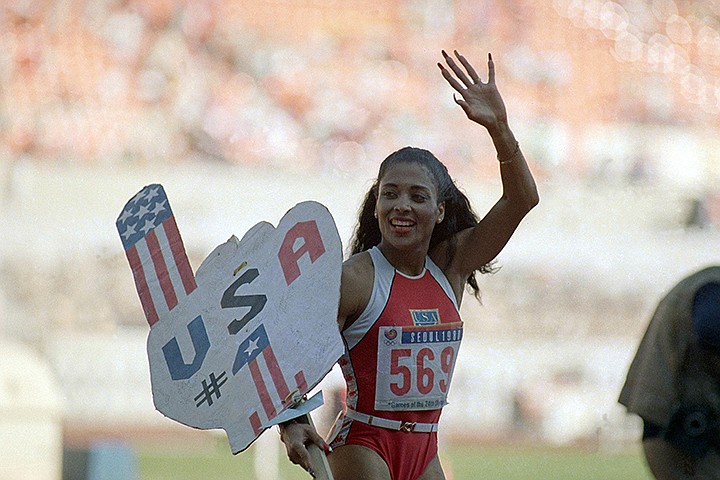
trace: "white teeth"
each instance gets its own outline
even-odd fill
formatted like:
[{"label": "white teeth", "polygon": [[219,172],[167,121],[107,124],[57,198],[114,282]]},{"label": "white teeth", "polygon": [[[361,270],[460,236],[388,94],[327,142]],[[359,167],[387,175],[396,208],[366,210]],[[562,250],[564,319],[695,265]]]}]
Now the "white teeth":
[{"label": "white teeth", "polygon": [[413,223],[409,221],[405,221],[395,220],[390,223],[394,226],[401,227],[409,227],[413,225]]}]

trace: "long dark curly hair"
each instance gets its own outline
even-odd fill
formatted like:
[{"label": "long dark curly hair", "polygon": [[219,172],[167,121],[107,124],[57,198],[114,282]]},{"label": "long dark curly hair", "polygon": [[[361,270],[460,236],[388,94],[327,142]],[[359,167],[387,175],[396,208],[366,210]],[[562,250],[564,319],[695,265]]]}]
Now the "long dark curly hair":
[{"label": "long dark curly hair", "polygon": [[[435,226],[429,245],[431,250],[440,243],[447,240],[447,248],[446,257],[448,266],[452,261],[456,248],[455,233],[478,224],[478,217],[474,212],[466,195],[460,191],[452,179],[445,165],[441,162],[428,150],[412,147],[404,147],[388,156],[381,164],[375,182],[366,194],[360,209],[350,246],[350,253],[353,254],[365,251],[379,244],[381,240],[381,234],[378,222],[374,215],[380,182],[389,168],[397,163],[415,163],[426,168],[430,173],[438,193],[438,202],[445,202],[445,212],[443,221]],[[471,274],[467,279],[467,284],[476,298],[481,299],[475,272],[492,273],[496,271],[493,260]]]}]

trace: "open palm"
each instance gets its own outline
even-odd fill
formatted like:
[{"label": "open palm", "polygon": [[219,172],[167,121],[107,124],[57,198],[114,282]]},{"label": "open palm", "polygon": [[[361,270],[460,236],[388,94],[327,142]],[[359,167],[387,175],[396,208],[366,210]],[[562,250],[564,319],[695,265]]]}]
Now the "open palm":
[{"label": "open palm", "polygon": [[507,121],[507,113],[504,103],[495,83],[495,76],[494,63],[490,54],[488,56],[488,82],[482,82],[472,65],[460,54],[456,50],[454,53],[462,67],[443,50],[444,58],[450,70],[438,62],[438,64],[443,76],[452,87],[460,94],[461,98],[455,98],[455,102],[462,107],[468,118],[489,129],[496,128],[499,124]]}]

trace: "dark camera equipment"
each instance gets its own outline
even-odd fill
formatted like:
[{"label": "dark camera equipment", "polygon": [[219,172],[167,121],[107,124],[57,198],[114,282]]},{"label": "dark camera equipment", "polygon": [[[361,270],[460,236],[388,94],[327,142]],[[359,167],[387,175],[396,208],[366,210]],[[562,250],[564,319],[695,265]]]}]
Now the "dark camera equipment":
[{"label": "dark camera equipment", "polygon": [[703,405],[680,405],[673,414],[664,436],[666,440],[695,458],[701,458],[712,448],[718,448],[720,444],[720,427],[718,419],[711,409]]}]

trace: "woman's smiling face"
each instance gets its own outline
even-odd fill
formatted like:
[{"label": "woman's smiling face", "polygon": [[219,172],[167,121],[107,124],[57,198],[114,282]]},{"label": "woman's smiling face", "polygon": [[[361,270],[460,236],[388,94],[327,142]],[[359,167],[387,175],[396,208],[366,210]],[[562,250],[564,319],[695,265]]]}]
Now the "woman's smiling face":
[{"label": "woman's smiling face", "polygon": [[379,182],[376,209],[382,240],[381,245],[400,250],[421,248],[426,254],[435,225],[441,221],[444,215],[444,203],[438,203],[437,188],[429,171],[423,166],[414,162],[400,162],[390,166]]}]

